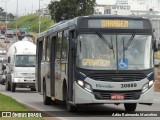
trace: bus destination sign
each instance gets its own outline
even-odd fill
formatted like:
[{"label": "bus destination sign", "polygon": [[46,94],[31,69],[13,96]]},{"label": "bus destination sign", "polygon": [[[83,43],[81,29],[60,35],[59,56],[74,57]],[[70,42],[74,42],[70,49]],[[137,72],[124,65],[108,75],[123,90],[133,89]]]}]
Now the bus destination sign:
[{"label": "bus destination sign", "polygon": [[95,20],[91,19],[93,20],[88,20],[88,28],[103,28],[118,29],[147,29],[150,25],[145,26],[144,23],[144,21],[142,20],[134,20],[118,19],[93,19]]},{"label": "bus destination sign", "polygon": [[117,27],[124,28],[128,28],[128,20],[101,20],[101,26],[104,27],[114,27],[119,28]]}]

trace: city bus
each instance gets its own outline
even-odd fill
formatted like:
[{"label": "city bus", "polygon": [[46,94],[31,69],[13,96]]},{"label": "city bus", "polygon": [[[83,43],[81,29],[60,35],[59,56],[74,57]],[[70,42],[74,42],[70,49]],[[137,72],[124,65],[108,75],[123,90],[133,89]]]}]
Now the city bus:
[{"label": "city bus", "polygon": [[43,101],[45,105],[54,104],[60,101],[65,102],[68,111],[76,111],[81,105],[92,104],[116,104],[114,105],[124,104],[124,109],[127,111],[136,111],[137,104],[152,105],[153,101],[154,85],[154,62],[153,55],[155,48],[152,26],[149,20],[145,18],[132,16],[125,16],[111,15],[112,16],[103,15],[93,16],[81,16],[67,21],[63,21],[52,26],[47,30],[39,34],[37,39],[36,76],[36,88],[39,93],[43,95]]}]

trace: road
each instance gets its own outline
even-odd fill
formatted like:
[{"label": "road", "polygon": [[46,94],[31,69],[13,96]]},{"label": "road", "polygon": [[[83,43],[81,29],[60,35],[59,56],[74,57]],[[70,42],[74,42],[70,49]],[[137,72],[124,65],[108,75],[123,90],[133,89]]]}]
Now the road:
[{"label": "road", "polygon": [[[64,105],[62,104],[55,105],[45,106],[42,101],[42,95],[39,95],[38,93],[30,91],[29,89],[17,89],[15,93],[5,91],[5,87],[4,85],[0,85],[0,92],[7,95],[8,96],[10,96],[20,102],[29,106],[37,109],[41,111],[47,111],[47,113],[51,115],[51,114],[56,116],[60,119],[71,120],[86,120],[86,116],[87,118],[87,120],[104,120],[108,119],[112,120],[120,120],[118,119],[127,120],[127,119],[134,120],[155,120],[159,120],[159,117],[111,117],[113,113],[108,113],[106,112],[113,111],[120,111],[124,112],[123,104],[118,106],[105,104],[106,105],[82,106],[80,109],[78,113],[75,113],[63,112],[67,110],[66,109]],[[137,110],[138,111],[160,111],[160,93],[156,92],[155,95],[154,99],[154,103],[152,106],[138,105]],[[103,117],[106,114],[110,116],[110,117]],[[100,116],[98,111],[102,111],[102,113]]]}]

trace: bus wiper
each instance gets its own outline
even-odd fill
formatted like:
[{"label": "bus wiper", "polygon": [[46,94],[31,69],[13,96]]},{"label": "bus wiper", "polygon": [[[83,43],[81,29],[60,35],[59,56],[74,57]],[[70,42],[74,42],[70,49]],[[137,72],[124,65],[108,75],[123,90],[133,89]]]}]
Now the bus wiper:
[{"label": "bus wiper", "polygon": [[111,35],[111,40],[112,50],[114,58],[115,58],[115,53],[113,48],[113,44],[112,37]]},{"label": "bus wiper", "polygon": [[132,34],[132,35],[128,42],[124,48],[124,50],[127,50],[135,36],[135,34]]},{"label": "bus wiper", "polygon": [[105,39],[101,33],[97,31],[96,33],[103,41],[106,45],[109,45],[107,46],[111,49],[113,49],[113,45],[112,45]]},{"label": "bus wiper", "polygon": [[125,58],[125,51],[124,48],[125,50],[124,45],[124,37],[123,39],[123,61]]}]

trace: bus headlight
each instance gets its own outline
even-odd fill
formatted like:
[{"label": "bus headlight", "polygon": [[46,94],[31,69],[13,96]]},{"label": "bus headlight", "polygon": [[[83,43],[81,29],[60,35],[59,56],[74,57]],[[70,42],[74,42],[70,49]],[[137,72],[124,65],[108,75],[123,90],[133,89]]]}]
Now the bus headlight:
[{"label": "bus headlight", "polygon": [[78,84],[82,87],[84,86],[84,82],[80,80],[78,80]]},{"label": "bus headlight", "polygon": [[87,91],[91,93],[92,93],[92,89],[91,85],[81,80],[78,80],[77,82],[79,86],[80,86]]},{"label": "bus headlight", "polygon": [[145,84],[142,89],[142,93],[146,92],[149,88],[151,88],[154,82],[152,81],[154,80],[150,81],[148,82],[150,83]]},{"label": "bus headlight", "polygon": [[154,83],[153,80],[149,82],[149,86],[150,88],[153,84]]}]

